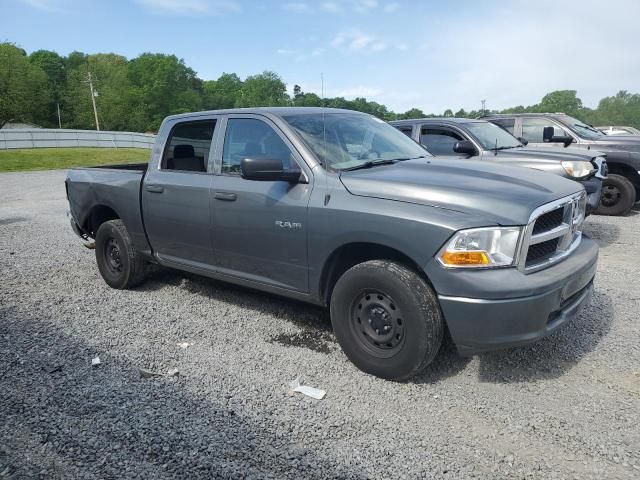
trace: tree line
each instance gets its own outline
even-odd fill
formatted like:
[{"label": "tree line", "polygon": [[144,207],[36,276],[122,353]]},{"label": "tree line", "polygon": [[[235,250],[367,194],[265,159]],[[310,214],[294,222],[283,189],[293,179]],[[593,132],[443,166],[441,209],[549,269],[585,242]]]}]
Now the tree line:
[{"label": "tree line", "polygon": [[390,111],[385,105],[361,97],[350,100],[340,97],[322,99],[316,93],[305,93],[297,84],[289,96],[285,83],[276,73],[269,71],[249,76],[243,80],[236,73],[223,73],[217,80],[201,80],[195,71],[174,55],[146,53],[132,59],[112,53],[87,54],[75,51],[66,56],[47,50],[38,50],[29,54],[13,43],[0,43],[0,127],[10,121],[30,122],[45,127],[58,127],[60,121],[62,128],[95,129],[95,124],[89,82],[89,74],[95,88],[100,127],[105,130],[136,131],[156,131],[165,116],[183,112],[239,107],[278,106],[322,106],[355,110],[368,113],[387,121],[398,119],[447,116],[476,118],[484,113],[544,112],[564,112],[592,125],[627,125],[640,127],[640,95],[621,91],[614,96],[603,98],[596,109],[585,108],[574,90],[554,91],[544,96],[539,104],[528,106],[518,106],[500,111],[469,111],[448,109],[442,113],[426,113],[417,107],[401,113]]}]

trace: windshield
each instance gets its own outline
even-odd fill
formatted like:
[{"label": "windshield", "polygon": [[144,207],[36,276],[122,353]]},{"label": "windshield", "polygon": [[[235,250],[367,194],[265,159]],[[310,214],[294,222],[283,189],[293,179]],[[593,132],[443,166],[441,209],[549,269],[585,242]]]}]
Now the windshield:
[{"label": "windshield", "polygon": [[606,135],[595,128],[588,125],[576,119],[565,115],[560,117],[561,122],[580,137],[584,139],[592,140],[596,140],[604,137]]},{"label": "windshield", "polygon": [[498,149],[505,149],[519,147],[523,146],[516,138],[500,127],[490,122],[468,122],[463,125],[473,137],[474,136],[484,149],[488,150],[497,148]]},{"label": "windshield", "polygon": [[284,120],[296,131],[322,164],[338,170],[351,169],[373,163],[385,163],[429,156],[431,155],[420,145],[392,126],[372,116],[363,114],[335,113],[296,114],[284,116]]}]

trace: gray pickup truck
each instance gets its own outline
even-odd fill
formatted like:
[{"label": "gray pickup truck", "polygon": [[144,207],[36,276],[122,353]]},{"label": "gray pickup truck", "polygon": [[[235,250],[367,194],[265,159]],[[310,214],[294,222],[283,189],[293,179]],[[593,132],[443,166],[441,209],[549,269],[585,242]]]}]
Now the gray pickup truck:
[{"label": "gray pickup truck", "polygon": [[446,117],[440,118],[408,119],[389,123],[427,148],[433,155],[444,157],[470,158],[502,164],[518,166],[540,170],[559,175],[580,182],[585,188],[587,195],[587,215],[599,207],[603,179],[607,176],[606,155],[600,152],[577,149],[566,149],[561,151],[548,149],[535,149],[527,147],[519,140],[503,129],[490,122],[474,119]]},{"label": "gray pickup truck", "polygon": [[406,380],[424,369],[437,354],[447,328],[461,355],[529,343],[545,336],[573,317],[591,296],[599,251],[595,242],[581,234],[587,198],[581,184],[534,170],[524,180],[521,169],[470,160],[441,160],[391,126],[369,115],[343,110],[308,108],[260,108],[216,111],[170,116],[163,122],[148,164],[70,169],[66,182],[72,228],[83,240],[94,239],[98,269],[108,285],[120,289],[133,287],[142,281],[149,262],[191,272],[328,307],[336,337],[349,359],[363,371],[388,379]]},{"label": "gray pickup truck", "polygon": [[635,202],[640,201],[640,136],[632,135],[607,136],[595,128],[563,113],[524,113],[520,114],[492,114],[483,118],[503,128],[516,136],[528,141],[529,145],[546,148],[569,147],[606,152],[609,175],[603,184],[603,194],[601,200],[601,213],[615,215],[624,214],[632,208]]}]

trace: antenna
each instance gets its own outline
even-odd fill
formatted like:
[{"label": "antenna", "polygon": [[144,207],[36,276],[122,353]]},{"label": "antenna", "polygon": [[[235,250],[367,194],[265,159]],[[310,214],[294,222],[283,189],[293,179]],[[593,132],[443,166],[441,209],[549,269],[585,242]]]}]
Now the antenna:
[{"label": "antenna", "polygon": [[325,107],[324,84],[324,76],[322,71],[321,73],[321,103],[322,113],[323,135],[323,142],[324,156],[325,158],[321,160],[324,168],[325,184],[325,190],[324,203],[325,207],[329,202],[331,197],[331,195],[329,191],[328,178],[329,169],[328,171],[328,163],[326,160],[327,152],[326,130]]}]

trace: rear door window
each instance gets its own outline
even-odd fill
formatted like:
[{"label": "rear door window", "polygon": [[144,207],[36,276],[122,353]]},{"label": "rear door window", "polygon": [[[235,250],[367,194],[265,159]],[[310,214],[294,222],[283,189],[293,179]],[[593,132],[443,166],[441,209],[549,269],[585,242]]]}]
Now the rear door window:
[{"label": "rear door window", "polygon": [[205,120],[203,121],[182,122],[177,124],[173,127],[166,145],[161,164],[161,169],[166,170],[200,172],[207,172],[209,154],[216,124],[216,120]]}]

